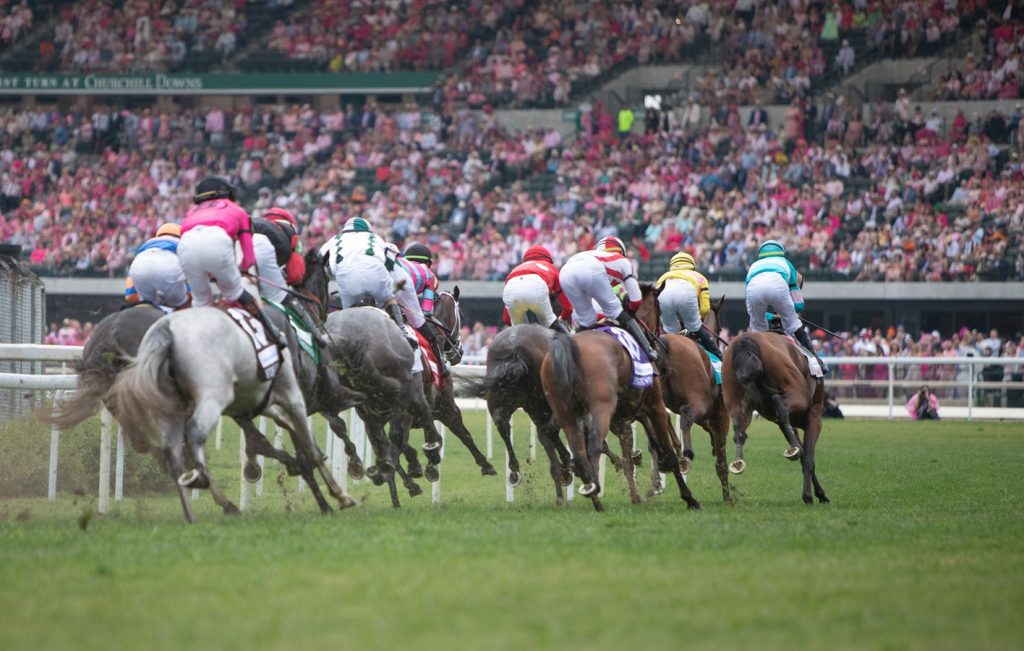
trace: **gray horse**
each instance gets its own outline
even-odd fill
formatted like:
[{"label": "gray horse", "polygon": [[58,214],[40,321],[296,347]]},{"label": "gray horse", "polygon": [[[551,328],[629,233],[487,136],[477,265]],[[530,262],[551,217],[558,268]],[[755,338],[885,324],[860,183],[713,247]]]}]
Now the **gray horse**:
[{"label": "gray horse", "polygon": [[[441,437],[434,426],[432,416],[423,392],[423,383],[412,371],[413,352],[405,335],[384,311],[374,307],[352,307],[329,315],[324,325],[332,342],[332,353],[342,384],[366,396],[366,400],[355,407],[359,417],[363,420],[377,459],[374,465],[366,469],[366,473],[377,485],[388,482],[393,506],[400,507],[394,476],[399,469],[398,456],[408,439],[407,414],[424,427],[426,441],[423,448],[428,460],[427,479],[437,478],[437,467],[440,463]],[[384,433],[385,424],[390,428],[390,436]]]},{"label": "gray horse", "polygon": [[[320,493],[311,467],[315,465],[342,509],[354,505],[352,498],[344,494],[325,465],[323,456],[316,447],[306,422],[306,409],[291,356],[283,354],[275,380],[260,380],[258,364],[251,341],[233,319],[220,309],[204,307],[174,313],[158,321],[147,332],[132,363],[117,378],[108,395],[115,405],[119,419],[129,431],[150,432],[155,422],[160,434],[166,464],[177,485],[186,520],[194,521],[185,488],[209,488],[217,504],[227,513],[238,512],[210,475],[206,463],[205,440],[222,415],[250,419],[260,413],[266,414],[290,433],[303,476],[315,496]],[[185,472],[185,444],[195,468]],[[322,510],[330,510],[321,495],[317,500]]]}]

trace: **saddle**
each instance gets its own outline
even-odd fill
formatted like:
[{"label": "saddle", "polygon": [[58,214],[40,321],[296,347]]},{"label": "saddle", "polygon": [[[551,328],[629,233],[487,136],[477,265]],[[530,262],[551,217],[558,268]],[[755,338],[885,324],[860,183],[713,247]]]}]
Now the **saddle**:
[{"label": "saddle", "polygon": [[808,366],[808,370],[811,376],[815,378],[824,378],[824,373],[816,357],[802,345],[793,337],[780,330],[772,329],[768,331],[783,337],[807,360]]}]

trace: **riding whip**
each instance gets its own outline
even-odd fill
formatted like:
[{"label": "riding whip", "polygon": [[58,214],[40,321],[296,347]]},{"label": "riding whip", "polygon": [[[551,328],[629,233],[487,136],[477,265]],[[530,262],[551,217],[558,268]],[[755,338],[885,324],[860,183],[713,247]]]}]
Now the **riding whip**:
[{"label": "riding whip", "polygon": [[820,330],[826,334],[834,338],[842,340],[844,337],[827,329],[805,319],[801,318],[801,322],[805,325],[813,329]]}]

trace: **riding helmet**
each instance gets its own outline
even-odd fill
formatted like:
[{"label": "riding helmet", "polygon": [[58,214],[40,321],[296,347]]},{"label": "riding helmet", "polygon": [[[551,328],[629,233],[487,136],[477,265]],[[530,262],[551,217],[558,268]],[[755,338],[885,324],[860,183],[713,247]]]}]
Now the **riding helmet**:
[{"label": "riding helmet", "polygon": [[275,222],[285,223],[289,225],[294,229],[298,229],[297,219],[288,211],[282,208],[274,207],[267,211],[264,216],[267,220]]},{"label": "riding helmet", "polygon": [[352,217],[343,226],[342,233],[351,232],[362,232],[373,233],[372,229],[368,221],[361,217]]},{"label": "riding helmet", "polygon": [[204,178],[197,184],[193,201],[196,205],[211,200],[225,198],[234,201],[235,197],[234,190],[230,183],[219,177],[213,176],[209,176]]},{"label": "riding helmet", "polygon": [[546,247],[539,245],[533,245],[526,250],[523,256],[523,262],[534,261],[534,260],[545,261],[553,264],[553,259],[551,253]]},{"label": "riding helmet", "polygon": [[625,255],[626,251],[626,248],[623,242],[619,238],[612,236],[608,236],[599,240],[595,249],[599,250],[615,252]]},{"label": "riding helmet", "polygon": [[758,250],[758,258],[785,256],[786,252],[784,246],[778,240],[768,240],[761,245]]},{"label": "riding helmet", "polygon": [[695,269],[695,262],[692,256],[686,252],[679,252],[672,257],[670,261],[670,269],[691,270]]},{"label": "riding helmet", "polygon": [[181,225],[174,223],[165,223],[159,227],[156,233],[156,237],[165,236],[181,237]]},{"label": "riding helmet", "polygon": [[433,260],[431,251],[426,245],[418,242],[414,242],[407,246],[403,254],[406,259],[411,261],[425,264],[430,266]]}]

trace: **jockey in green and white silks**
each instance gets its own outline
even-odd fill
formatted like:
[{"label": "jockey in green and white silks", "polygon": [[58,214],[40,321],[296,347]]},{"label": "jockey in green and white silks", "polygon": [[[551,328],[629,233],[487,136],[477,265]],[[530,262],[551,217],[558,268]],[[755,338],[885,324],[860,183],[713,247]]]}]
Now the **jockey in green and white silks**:
[{"label": "jockey in green and white silks", "polygon": [[[749,268],[746,278],[745,302],[750,322],[750,330],[754,332],[768,332],[767,312],[771,311],[781,319],[783,330],[794,337],[802,346],[817,357],[808,335],[798,315],[804,308],[804,301],[800,287],[799,276],[794,266],[787,258],[783,245],[774,239],[763,243],[758,250],[758,258]],[[818,358],[823,370],[827,370],[826,365]]]},{"label": "jockey in green and white silks", "polygon": [[370,296],[375,306],[384,308],[401,328],[404,324],[401,313],[412,327],[418,329],[423,326],[424,319],[411,278],[401,265],[397,263],[398,250],[373,232],[365,218],[358,217],[347,220],[342,232],[331,239],[319,251],[327,257],[330,270],[334,274],[343,308],[353,307],[365,296]]}]

